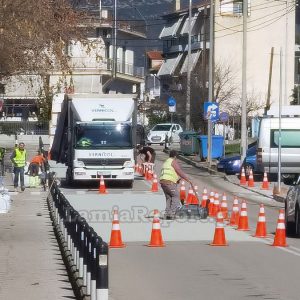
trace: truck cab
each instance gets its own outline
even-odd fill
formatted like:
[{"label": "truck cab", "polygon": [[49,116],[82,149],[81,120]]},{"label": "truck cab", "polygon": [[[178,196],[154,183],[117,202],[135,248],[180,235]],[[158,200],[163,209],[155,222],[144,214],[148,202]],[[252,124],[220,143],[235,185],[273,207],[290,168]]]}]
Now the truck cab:
[{"label": "truck cab", "polygon": [[65,163],[67,167],[66,178],[68,183],[83,181],[98,180],[102,177],[107,180],[126,182],[131,187],[134,180],[134,167],[135,163],[134,159],[135,131],[136,126],[133,123],[134,99],[128,95],[78,95],[74,94],[65,96],[54,137],[51,153],[55,160],[61,163]]}]

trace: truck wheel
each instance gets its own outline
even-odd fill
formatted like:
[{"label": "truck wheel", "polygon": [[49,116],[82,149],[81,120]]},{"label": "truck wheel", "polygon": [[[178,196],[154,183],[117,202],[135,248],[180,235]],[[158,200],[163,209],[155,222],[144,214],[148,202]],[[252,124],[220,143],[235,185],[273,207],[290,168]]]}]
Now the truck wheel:
[{"label": "truck wheel", "polygon": [[125,179],[124,184],[126,187],[127,188],[128,188],[132,189],[133,187],[133,180],[126,180]]},{"label": "truck wheel", "polygon": [[300,237],[300,220],[299,207],[297,206],[295,213],[295,233],[297,237]]},{"label": "truck wheel", "polygon": [[66,172],[66,182],[67,186],[72,186],[74,181],[73,179],[72,172],[70,168],[68,168]]}]

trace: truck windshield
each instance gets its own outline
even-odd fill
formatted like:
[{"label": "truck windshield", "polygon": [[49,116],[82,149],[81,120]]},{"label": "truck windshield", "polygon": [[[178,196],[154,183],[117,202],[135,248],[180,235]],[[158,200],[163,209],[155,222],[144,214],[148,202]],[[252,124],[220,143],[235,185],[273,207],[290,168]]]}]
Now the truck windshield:
[{"label": "truck windshield", "polygon": [[131,128],[129,124],[105,124],[85,125],[81,124],[76,126],[75,137],[75,147],[78,149],[84,149],[107,148],[132,148]]}]

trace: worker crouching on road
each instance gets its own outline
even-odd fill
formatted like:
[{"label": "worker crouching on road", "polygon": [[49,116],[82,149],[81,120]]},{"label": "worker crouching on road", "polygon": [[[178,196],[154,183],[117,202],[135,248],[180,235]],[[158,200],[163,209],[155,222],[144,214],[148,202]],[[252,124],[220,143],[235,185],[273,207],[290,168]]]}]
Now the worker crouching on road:
[{"label": "worker crouching on road", "polygon": [[42,172],[45,168],[44,167],[45,159],[43,155],[42,155],[40,151],[38,151],[37,155],[36,155],[31,159],[30,164],[28,170],[30,176],[37,176],[39,173],[41,169]]},{"label": "worker crouching on road", "polygon": [[160,178],[160,182],[161,186],[166,198],[166,202],[165,219],[174,219],[177,211],[182,206],[180,201],[179,192],[177,187],[177,183],[179,183],[181,179],[185,180],[193,186],[192,182],[188,177],[181,169],[177,161],[177,151],[171,149],[168,159],[164,163],[162,167]]},{"label": "worker crouching on road", "polygon": [[152,171],[153,173],[154,169],[154,165],[156,154],[155,150],[151,147],[147,146],[138,145],[137,148],[140,159],[143,163],[143,170],[145,174],[145,171],[146,167]]}]

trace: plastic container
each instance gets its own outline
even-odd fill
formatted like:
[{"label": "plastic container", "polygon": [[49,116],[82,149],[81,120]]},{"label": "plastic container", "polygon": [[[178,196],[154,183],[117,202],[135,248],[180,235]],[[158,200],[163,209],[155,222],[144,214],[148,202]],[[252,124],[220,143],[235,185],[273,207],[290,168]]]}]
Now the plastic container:
[{"label": "plastic container", "polygon": [[180,140],[180,151],[185,155],[189,155],[198,154],[200,150],[199,144],[198,133],[197,133],[193,131],[184,131],[179,134]]},{"label": "plastic container", "polygon": [[[212,138],[212,151],[211,158],[214,159],[220,158],[223,157],[224,147],[223,145],[224,137],[220,135],[213,135]],[[208,140],[207,135],[199,135],[198,138],[200,142],[200,157],[206,159],[207,157],[207,146]]]}]

